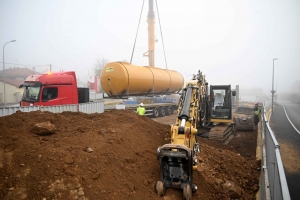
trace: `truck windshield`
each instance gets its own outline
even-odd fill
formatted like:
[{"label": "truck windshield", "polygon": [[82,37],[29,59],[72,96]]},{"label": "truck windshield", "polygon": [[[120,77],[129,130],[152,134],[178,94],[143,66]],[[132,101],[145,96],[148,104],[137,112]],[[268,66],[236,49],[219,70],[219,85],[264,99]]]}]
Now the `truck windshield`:
[{"label": "truck windshield", "polygon": [[23,94],[22,99],[34,101],[37,101],[39,96],[40,88],[41,87],[34,87],[28,86],[24,88],[24,90]]}]

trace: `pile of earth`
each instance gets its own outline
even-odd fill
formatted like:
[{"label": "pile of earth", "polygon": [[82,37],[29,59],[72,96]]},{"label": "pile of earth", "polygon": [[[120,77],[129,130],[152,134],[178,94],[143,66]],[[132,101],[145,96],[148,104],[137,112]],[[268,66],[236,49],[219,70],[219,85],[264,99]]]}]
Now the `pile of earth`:
[{"label": "pile of earth", "polygon": [[[182,190],[168,188],[164,197],[157,196],[154,189],[156,183],[160,178],[159,164],[156,156],[157,148],[170,141],[170,125],[157,122],[149,118],[140,116],[129,110],[112,110],[112,111],[99,114],[86,114],[78,112],[64,112],[60,114],[36,111],[28,113],[18,111],[14,114],[0,118],[0,199],[39,199],[43,200],[58,199],[77,199],[81,200],[110,199],[148,199],[152,200],[159,199],[183,199]],[[255,160],[255,155],[245,157],[237,153],[239,148],[223,148],[206,139],[200,139],[201,152],[198,156],[198,170],[194,172],[194,182],[198,187],[198,191],[193,194],[193,199],[254,199],[259,187],[259,163]],[[55,126],[55,134],[39,135],[33,133],[35,124],[48,121]]]}]

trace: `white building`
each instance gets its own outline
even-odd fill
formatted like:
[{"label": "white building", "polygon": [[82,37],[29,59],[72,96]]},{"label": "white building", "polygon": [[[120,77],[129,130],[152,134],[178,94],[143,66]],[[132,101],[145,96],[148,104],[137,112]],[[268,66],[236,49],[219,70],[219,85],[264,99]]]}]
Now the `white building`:
[{"label": "white building", "polygon": [[[36,72],[33,68],[33,70],[26,68],[19,68],[13,67],[15,68],[11,68],[5,69],[5,95],[6,103],[9,104],[14,104],[19,103],[23,94],[23,92],[24,88],[19,89],[19,85],[21,85],[29,75],[35,74],[39,74],[39,72]],[[4,77],[3,70],[1,70],[0,73],[0,105],[2,105],[5,103],[4,98]]]}]

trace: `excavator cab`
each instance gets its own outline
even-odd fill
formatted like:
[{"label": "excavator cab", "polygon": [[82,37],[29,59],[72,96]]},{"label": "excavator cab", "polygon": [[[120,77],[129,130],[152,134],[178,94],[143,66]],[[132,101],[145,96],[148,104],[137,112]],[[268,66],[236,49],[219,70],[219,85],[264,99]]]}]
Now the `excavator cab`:
[{"label": "excavator cab", "polygon": [[231,85],[210,85],[209,108],[209,112],[208,112],[210,120],[210,129],[208,138],[210,139],[219,141],[225,144],[227,144],[236,133],[235,124],[232,120],[233,116],[232,115],[232,96],[236,95],[235,91],[231,91]]},{"label": "excavator cab", "polygon": [[235,91],[231,91],[231,86],[229,85],[211,85],[210,87],[211,107],[210,105],[211,111],[211,122],[216,123],[230,123],[232,120],[232,101],[231,97],[235,95]]}]

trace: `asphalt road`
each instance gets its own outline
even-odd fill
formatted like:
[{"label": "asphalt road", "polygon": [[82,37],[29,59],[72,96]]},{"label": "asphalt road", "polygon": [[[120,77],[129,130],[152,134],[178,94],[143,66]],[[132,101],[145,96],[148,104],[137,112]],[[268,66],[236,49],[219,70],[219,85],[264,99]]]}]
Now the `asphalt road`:
[{"label": "asphalt road", "polygon": [[292,200],[300,199],[300,104],[297,104],[285,102],[280,102],[280,104],[275,106],[274,112],[271,117],[270,124],[271,127],[280,146],[281,157],[282,157],[284,167],[287,181],[290,194]]}]

